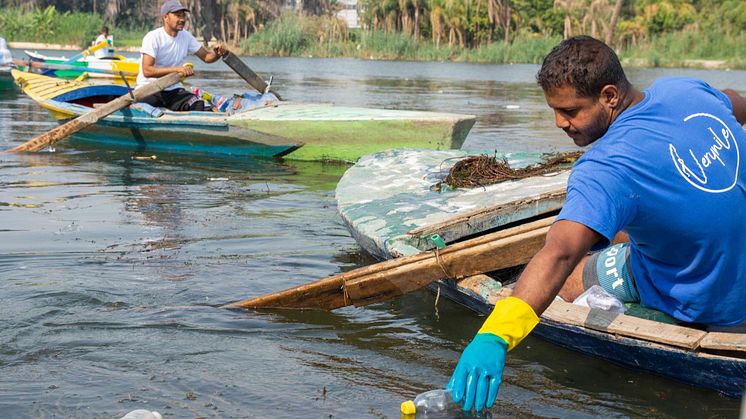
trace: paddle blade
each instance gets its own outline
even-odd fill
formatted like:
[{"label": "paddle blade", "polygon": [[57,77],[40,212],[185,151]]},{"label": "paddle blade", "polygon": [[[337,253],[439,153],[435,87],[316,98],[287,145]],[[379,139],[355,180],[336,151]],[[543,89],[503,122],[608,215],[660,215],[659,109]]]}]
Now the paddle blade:
[{"label": "paddle blade", "polygon": [[351,304],[345,297],[343,289],[344,282],[341,276],[337,275],[311,283],[291,288],[283,291],[232,303],[224,306],[226,308],[257,309],[277,308],[290,309],[306,309],[331,310]]},{"label": "paddle blade", "polygon": [[[268,92],[268,86],[264,80],[262,79],[252,70],[237,56],[228,50],[222,57],[223,61],[252,87],[263,94]],[[273,93],[280,99],[279,95],[273,91]]]}]

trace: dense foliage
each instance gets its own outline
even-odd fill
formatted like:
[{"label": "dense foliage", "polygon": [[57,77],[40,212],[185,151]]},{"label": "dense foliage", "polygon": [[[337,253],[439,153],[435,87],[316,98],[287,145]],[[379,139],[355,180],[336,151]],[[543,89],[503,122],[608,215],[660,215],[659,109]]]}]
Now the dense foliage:
[{"label": "dense foliage", "polygon": [[[191,32],[206,39],[218,39],[255,54],[333,56],[448,60],[457,59],[496,62],[535,62],[560,38],[578,34],[588,34],[605,40],[615,47],[623,57],[639,58],[655,65],[675,65],[691,59],[727,60],[743,66],[746,54],[746,2],[742,0],[358,0],[357,4],[362,30],[350,30],[334,15],[341,7],[340,0],[181,0],[192,12]],[[160,0],[0,0],[0,34],[11,40],[19,40],[87,44],[103,23],[113,26],[118,45],[139,43],[143,33],[159,24],[158,9]]]}]

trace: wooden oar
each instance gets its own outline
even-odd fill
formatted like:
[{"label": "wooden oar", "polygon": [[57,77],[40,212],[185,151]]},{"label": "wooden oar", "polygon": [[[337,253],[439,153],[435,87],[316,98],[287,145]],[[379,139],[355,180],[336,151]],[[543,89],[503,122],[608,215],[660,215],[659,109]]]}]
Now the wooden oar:
[{"label": "wooden oar", "polygon": [[407,257],[386,261],[276,293],[236,302],[225,306],[229,308],[255,308],[316,309],[331,310],[349,305],[362,306],[383,301],[411,292],[437,280],[450,277],[455,279],[524,264],[544,245],[545,237],[554,218],[550,217],[451,245],[437,251],[430,251]]},{"label": "wooden oar", "polygon": [[109,41],[103,41],[82,51],[78,54],[66,60],[63,64],[70,64],[74,63],[80,59],[84,58],[93,53],[107,46]]},{"label": "wooden oar", "polygon": [[76,66],[71,64],[51,64],[32,61],[33,62],[28,62],[18,59],[14,59],[13,62],[18,67],[28,67],[26,71],[31,72],[32,68],[49,70],[41,74],[44,75],[49,75],[49,73],[60,70],[73,70],[90,73],[108,74],[109,75],[115,76],[122,73],[129,78],[135,78],[138,74],[135,72],[130,72],[110,70]]},{"label": "wooden oar", "polygon": [[[235,72],[251,86],[258,91],[263,94],[268,92],[268,84],[252,70],[237,56],[228,50],[222,57],[223,61]],[[271,92],[279,99],[281,99],[279,95],[275,92]]]},{"label": "wooden oar", "polygon": [[[108,42],[107,41],[103,41],[99,43],[82,51],[74,56],[59,64],[64,66],[73,64],[80,59],[86,57],[90,54],[95,52],[107,46]],[[50,69],[46,70],[41,74],[46,75],[51,74],[55,70],[50,68]]]},{"label": "wooden oar", "polygon": [[175,72],[160,78],[128,93],[72,120],[55,128],[50,131],[9,150],[9,152],[38,151],[43,149],[85,128],[94,124],[101,119],[115,112],[162,90],[180,81],[181,73]]}]

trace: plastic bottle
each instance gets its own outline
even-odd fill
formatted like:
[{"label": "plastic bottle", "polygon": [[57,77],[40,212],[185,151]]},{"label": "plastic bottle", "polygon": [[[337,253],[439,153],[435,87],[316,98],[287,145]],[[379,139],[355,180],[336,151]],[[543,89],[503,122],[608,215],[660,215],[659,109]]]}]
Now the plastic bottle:
[{"label": "plastic bottle", "polygon": [[454,413],[461,410],[460,406],[454,403],[450,390],[438,389],[422,393],[416,396],[414,400],[405,401],[401,405],[402,418],[411,418],[416,415],[419,418],[427,418],[446,417],[449,412]]},{"label": "plastic bottle", "polygon": [[130,412],[125,415],[120,419],[162,419],[162,415],[156,411],[151,411],[143,409],[138,409]]},{"label": "plastic bottle", "polygon": [[602,287],[598,285],[594,285],[573,301],[573,304],[609,311],[620,313],[624,313],[625,309],[622,301],[615,296],[609,293]]}]

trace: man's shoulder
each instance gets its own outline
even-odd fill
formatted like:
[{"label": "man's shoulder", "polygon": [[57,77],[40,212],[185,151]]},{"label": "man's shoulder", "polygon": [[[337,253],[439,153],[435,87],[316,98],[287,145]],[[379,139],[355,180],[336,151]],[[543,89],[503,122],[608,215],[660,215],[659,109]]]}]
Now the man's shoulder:
[{"label": "man's shoulder", "polygon": [[668,76],[666,77],[662,77],[654,81],[650,88],[652,90],[663,90],[665,91],[678,88],[683,89],[687,89],[695,86],[706,87],[710,86],[705,82],[703,80],[691,77],[675,76]]},{"label": "man's shoulder", "polygon": [[143,41],[151,41],[159,38],[161,33],[164,33],[162,29],[163,28],[157,28],[148,32],[147,32],[143,38]]}]

